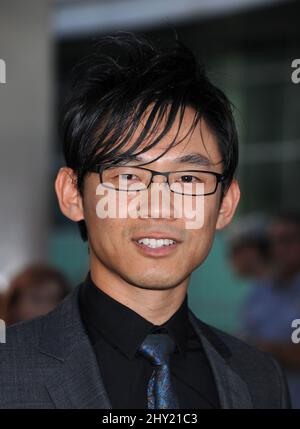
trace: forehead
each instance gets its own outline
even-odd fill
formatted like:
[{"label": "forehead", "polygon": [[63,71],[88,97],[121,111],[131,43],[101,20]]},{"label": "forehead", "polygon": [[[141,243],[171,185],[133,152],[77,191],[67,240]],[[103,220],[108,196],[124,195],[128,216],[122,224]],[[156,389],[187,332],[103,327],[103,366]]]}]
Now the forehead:
[{"label": "forehead", "polygon": [[[191,154],[197,154],[202,155],[204,163],[206,159],[208,164],[214,165],[221,162],[221,156],[216,137],[202,117],[193,130],[191,129],[195,115],[195,110],[190,107],[186,107],[180,126],[180,114],[178,112],[171,128],[167,134],[152,148],[140,155],[140,159],[149,162],[167,151],[157,162],[174,162],[186,155]],[[144,128],[150,111],[148,110],[145,114],[134,134],[131,139],[123,149],[125,151],[133,144]],[[166,124],[166,119],[164,118],[159,125],[155,133],[148,137],[143,144],[139,147],[138,152],[146,148],[154,141],[155,137],[161,133]],[[170,145],[175,138],[176,144],[169,150]]]}]

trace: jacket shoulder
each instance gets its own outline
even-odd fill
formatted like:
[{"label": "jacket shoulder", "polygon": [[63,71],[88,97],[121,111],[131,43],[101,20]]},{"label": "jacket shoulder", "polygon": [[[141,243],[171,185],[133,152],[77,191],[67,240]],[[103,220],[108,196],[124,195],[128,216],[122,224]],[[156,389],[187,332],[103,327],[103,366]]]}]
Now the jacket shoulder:
[{"label": "jacket shoulder", "polygon": [[57,307],[47,314],[33,319],[15,324],[7,327],[6,334],[6,343],[4,343],[0,349],[5,352],[13,351],[24,352],[35,349],[39,344],[41,338],[45,330],[47,330],[51,327],[54,332],[50,332],[55,336],[55,332],[67,327],[71,327],[74,317],[74,307],[76,307],[76,302],[80,285],[69,293]]},{"label": "jacket shoulder", "polygon": [[215,341],[220,341],[226,349],[226,354],[223,353],[225,358],[235,372],[237,372],[247,385],[251,394],[255,408],[290,408],[290,398],[285,375],[283,370],[275,358],[271,355],[257,349],[253,346],[238,338],[222,331],[214,327],[205,324],[207,330],[211,332],[211,337],[215,337]]},{"label": "jacket shoulder", "polygon": [[38,343],[40,337],[43,331],[48,315],[44,315],[46,316],[41,316],[28,321],[20,322],[16,324],[7,327],[6,334],[6,340],[4,350],[8,351],[13,350],[20,349],[24,350],[24,348],[31,347]]},{"label": "jacket shoulder", "polygon": [[[45,338],[55,344],[59,337],[62,326],[67,323],[68,317],[71,318],[72,310],[72,305],[70,305],[70,298],[67,296],[61,304],[48,314],[34,319],[9,326],[6,331],[6,342],[0,344],[0,382],[1,386],[0,393],[0,408],[53,408],[53,404],[45,387],[46,380],[54,373],[61,363],[58,359],[48,359],[42,350],[42,340]],[[48,334],[51,333],[51,339]]]}]

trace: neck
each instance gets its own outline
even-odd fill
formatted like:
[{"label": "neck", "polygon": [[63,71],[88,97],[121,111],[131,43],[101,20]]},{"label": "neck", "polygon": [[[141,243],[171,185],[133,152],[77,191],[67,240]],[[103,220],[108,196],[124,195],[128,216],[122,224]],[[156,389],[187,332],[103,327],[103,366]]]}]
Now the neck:
[{"label": "neck", "polygon": [[167,289],[148,289],[136,286],[127,282],[115,273],[110,272],[106,268],[97,266],[91,263],[90,270],[92,280],[96,286],[108,295],[117,301],[134,311],[142,317],[155,325],[161,325],[171,318],[174,313],[178,310],[185,298],[188,285],[189,277],[185,281],[175,287]]}]

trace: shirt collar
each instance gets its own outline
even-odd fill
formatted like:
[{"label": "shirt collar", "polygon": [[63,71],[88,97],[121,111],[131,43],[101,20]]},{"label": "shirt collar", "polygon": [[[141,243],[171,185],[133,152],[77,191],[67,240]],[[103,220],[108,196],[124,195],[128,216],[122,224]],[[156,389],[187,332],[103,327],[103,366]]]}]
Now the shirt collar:
[{"label": "shirt collar", "polygon": [[177,346],[179,352],[185,354],[187,345],[188,329],[188,314],[187,295],[179,308],[171,317],[168,321],[159,326],[155,325],[148,321],[131,309],[127,307],[111,297],[94,284],[90,274],[89,272],[81,288],[79,299],[80,307],[84,322],[87,326],[89,334],[93,343],[97,342],[100,334],[114,346],[117,346],[130,360],[134,357],[145,337],[150,333],[158,331],[166,331],[172,338]]}]

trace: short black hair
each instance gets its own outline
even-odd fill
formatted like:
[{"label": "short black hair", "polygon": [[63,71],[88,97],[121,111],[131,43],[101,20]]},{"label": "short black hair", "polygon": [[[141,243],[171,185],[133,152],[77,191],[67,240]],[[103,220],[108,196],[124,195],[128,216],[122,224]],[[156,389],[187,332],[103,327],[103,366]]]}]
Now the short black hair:
[{"label": "short black hair", "polygon": [[[64,105],[62,120],[62,128],[63,146],[66,165],[74,170],[77,176],[77,186],[82,195],[84,179],[88,171],[97,164],[115,162],[123,158],[132,159],[156,145],[170,130],[178,113],[180,119],[177,133],[180,128],[186,107],[192,107],[195,112],[193,123],[187,134],[191,133],[202,117],[216,137],[222,158],[224,179],[222,196],[226,192],[235,175],[238,159],[238,138],[233,115],[232,105],[223,92],[209,81],[203,64],[197,61],[192,51],[175,37],[169,46],[158,45],[144,36],[128,32],[117,32],[112,35],[104,37],[98,40],[91,55],[82,60],[72,71],[69,92]],[[136,141],[126,151],[122,150],[137,128],[145,112],[150,106],[151,110],[143,130]],[[84,221],[80,221],[79,225],[82,238],[87,240],[87,233]],[[138,151],[144,141],[153,135],[153,140],[145,147]],[[158,134],[157,128],[164,118],[166,122],[163,131]],[[175,145],[176,136],[165,152]]]}]

